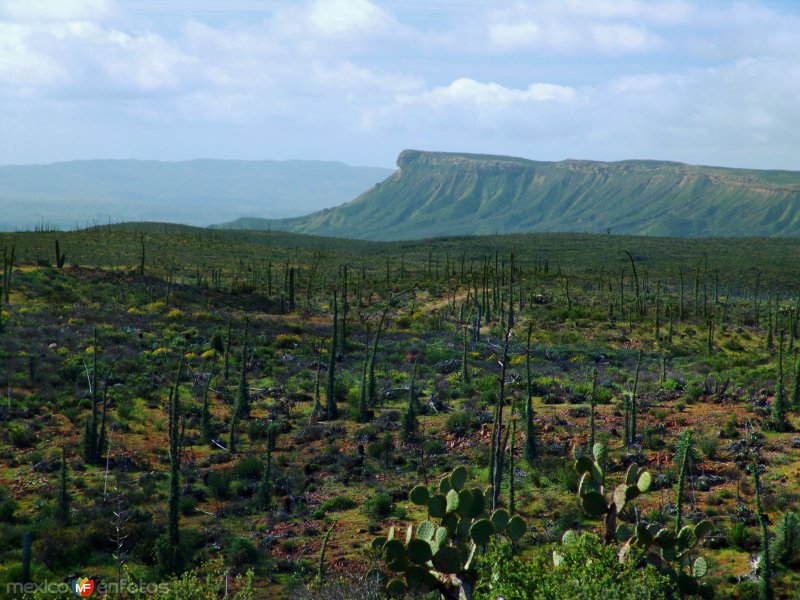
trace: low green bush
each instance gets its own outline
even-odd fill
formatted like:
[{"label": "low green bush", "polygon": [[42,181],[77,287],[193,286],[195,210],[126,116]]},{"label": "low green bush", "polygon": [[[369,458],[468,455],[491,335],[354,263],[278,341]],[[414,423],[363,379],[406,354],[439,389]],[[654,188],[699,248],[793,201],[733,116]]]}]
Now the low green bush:
[{"label": "low green bush", "polygon": [[391,515],[394,510],[394,502],[392,496],[386,492],[380,492],[369,497],[364,504],[364,511],[367,516],[374,520],[380,520],[385,519]]},{"label": "low green bush", "polygon": [[239,566],[256,562],[258,558],[258,552],[255,546],[251,540],[245,538],[237,537],[232,540],[228,546],[228,557],[232,564]]},{"label": "low green bush", "polygon": [[239,480],[252,480],[259,479],[263,472],[263,464],[258,458],[251,456],[247,456],[239,459],[235,465],[233,466],[232,473],[233,478]]},{"label": "low green bush", "polygon": [[335,496],[321,503],[320,509],[327,512],[337,512],[351,509],[356,507],[357,503],[349,497],[343,496]]},{"label": "low green bush", "polygon": [[463,437],[469,431],[473,428],[476,422],[476,416],[474,412],[470,411],[460,411],[452,413],[447,419],[446,424],[447,431],[459,437]]},{"label": "low green bush", "polygon": [[494,600],[501,598],[519,600],[563,600],[581,598],[660,600],[677,598],[678,594],[673,583],[650,564],[640,568],[641,560],[618,561],[616,545],[606,545],[596,536],[586,533],[570,544],[558,546],[558,551],[564,558],[556,568],[550,551],[541,552],[532,559],[511,556],[509,547],[493,546],[489,553],[479,559],[480,582],[475,596],[476,600]]}]

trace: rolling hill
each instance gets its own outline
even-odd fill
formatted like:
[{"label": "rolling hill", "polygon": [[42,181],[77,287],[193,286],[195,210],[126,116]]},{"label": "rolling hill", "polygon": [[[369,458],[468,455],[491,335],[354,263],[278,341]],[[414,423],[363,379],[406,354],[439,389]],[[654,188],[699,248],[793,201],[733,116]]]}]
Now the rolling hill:
[{"label": "rolling hill", "polygon": [[275,218],[297,216],[345,202],[392,173],[390,169],[349,166],[339,162],[199,160],[172,162],[126,160],[88,160],[39,165],[0,165],[0,230],[30,229],[42,222],[48,226],[69,227],[112,221],[166,221],[197,225],[206,225],[245,215]]},{"label": "rolling hill", "polygon": [[453,235],[561,231],[691,237],[785,237],[800,236],[800,172],[734,169],[645,160],[613,162],[580,161],[538,162],[514,157],[444,153],[406,150],[399,155],[396,172],[349,203],[302,217],[278,220],[240,219],[222,227],[282,230],[323,235],[380,240],[415,239]]}]

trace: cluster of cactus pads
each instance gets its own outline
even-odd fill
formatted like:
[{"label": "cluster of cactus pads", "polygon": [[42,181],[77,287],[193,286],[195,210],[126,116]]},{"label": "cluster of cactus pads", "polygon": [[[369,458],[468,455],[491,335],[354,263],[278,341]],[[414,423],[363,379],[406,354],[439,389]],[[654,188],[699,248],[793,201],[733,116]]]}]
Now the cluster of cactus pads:
[{"label": "cluster of cactus pads", "polygon": [[392,573],[392,580],[387,577],[386,592],[393,597],[401,596],[410,591],[438,590],[446,598],[469,597],[477,576],[472,563],[477,548],[486,546],[494,535],[504,535],[513,543],[519,541],[526,532],[527,524],[520,516],[511,516],[507,510],[500,508],[489,514],[487,510],[492,490],[485,491],[476,486],[466,487],[468,473],[465,467],[459,466],[441,480],[435,493],[420,484],[411,490],[409,497],[412,504],[427,508],[428,518],[415,526],[410,523],[406,529],[404,541],[395,537],[394,528],[390,529],[388,536],[374,538],[372,547],[380,556],[387,570]]},{"label": "cluster of cactus pads", "polygon": [[582,455],[575,461],[575,470],[581,477],[578,489],[581,507],[587,515],[598,518],[605,515],[606,525],[606,542],[612,541],[614,536],[617,515],[623,511],[628,504],[641,494],[649,490],[651,483],[651,477],[649,473],[640,469],[634,464],[627,471],[625,481],[616,487],[610,500],[605,498],[605,474],[603,466],[607,459],[607,450],[603,444],[598,443],[593,446],[593,456]]},{"label": "cluster of cactus pads", "polygon": [[[711,532],[713,527],[710,521],[704,520],[694,525],[686,525],[676,532],[657,523],[647,525],[640,523],[630,524],[623,522],[617,525],[617,518],[636,497],[650,489],[651,475],[634,464],[627,470],[624,481],[615,488],[611,500],[606,500],[604,486],[605,476],[603,466],[607,459],[605,446],[595,443],[591,457],[582,454],[575,462],[575,469],[581,477],[578,490],[582,510],[588,515],[596,518],[604,517],[606,526],[606,541],[623,543],[619,551],[619,562],[627,561],[635,547],[648,562],[654,563],[673,576],[681,593],[688,595],[697,594],[703,598],[712,598],[714,594],[713,586],[697,581],[707,573],[707,563],[701,555],[689,564],[688,555],[697,545],[701,538]],[[562,538],[562,544],[569,544],[578,539],[574,531],[567,531]],[[557,550],[553,552],[554,565],[558,566],[563,558]]]}]

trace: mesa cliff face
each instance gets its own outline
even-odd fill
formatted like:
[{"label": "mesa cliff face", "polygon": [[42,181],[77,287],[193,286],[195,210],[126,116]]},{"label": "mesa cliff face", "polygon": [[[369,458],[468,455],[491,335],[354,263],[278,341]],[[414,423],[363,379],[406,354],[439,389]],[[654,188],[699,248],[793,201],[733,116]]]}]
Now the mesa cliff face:
[{"label": "mesa cliff face", "polygon": [[257,223],[260,227],[315,234],[386,240],[414,239],[452,235],[562,231],[675,236],[800,236],[800,172],[747,170],[696,166],[671,162],[640,160],[613,162],[579,161],[541,162],[512,157],[403,150],[397,159],[398,171],[351,202],[303,217]]}]

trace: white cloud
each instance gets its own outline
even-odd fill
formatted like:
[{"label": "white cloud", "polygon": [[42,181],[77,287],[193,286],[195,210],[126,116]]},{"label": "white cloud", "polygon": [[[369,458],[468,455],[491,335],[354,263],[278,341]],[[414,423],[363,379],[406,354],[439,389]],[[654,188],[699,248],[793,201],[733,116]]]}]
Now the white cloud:
[{"label": "white cloud", "polygon": [[645,2],[634,0],[606,0],[554,2],[546,1],[519,3],[508,9],[493,11],[490,15],[487,30],[490,43],[503,50],[535,50],[571,54],[598,52],[609,55],[650,52],[663,47],[664,42],[657,28],[688,23],[694,11],[691,6],[683,2]]},{"label": "white cloud", "polygon": [[313,32],[324,36],[341,37],[355,35],[363,35],[374,36],[396,27],[396,21],[389,13],[368,0],[315,0],[308,9],[307,20]]},{"label": "white cloud", "polygon": [[634,52],[647,52],[661,47],[663,43],[659,36],[643,27],[626,24],[584,23],[536,20],[509,21],[505,20],[489,25],[489,38],[494,45],[505,50],[529,49],[571,54],[585,53],[594,51],[609,55]]},{"label": "white cloud", "polygon": [[576,100],[575,90],[569,87],[546,83],[532,83],[525,89],[509,88],[493,82],[485,83],[461,77],[445,87],[438,87],[415,95],[399,96],[398,101],[399,105],[416,104],[424,104],[436,109],[452,106],[463,108],[475,108],[485,112],[498,112],[511,105],[518,103],[540,102],[570,103]]},{"label": "white cloud", "polygon": [[[601,159],[648,157],[723,164],[788,164],[800,143],[800,66],[800,19],[789,10],[758,2],[698,3],[675,0],[499,0],[493,4],[472,0],[430,3],[419,0],[237,0],[232,4],[193,0],[157,3],[153,0],[0,0],[0,97],[5,102],[0,127],[6,132],[35,131],[49,114],[48,128],[38,136],[49,143],[55,125],[62,132],[67,153],[77,134],[68,116],[88,126],[105,117],[108,131],[131,134],[142,123],[179,144],[180,131],[210,140],[208,147],[187,147],[186,155],[215,155],[214,140],[230,134],[230,148],[243,148],[256,155],[308,148],[306,156],[324,147],[352,155],[361,152],[358,162],[370,163],[377,147],[387,156],[406,146],[494,152],[543,158],[584,157]],[[10,141],[0,162],[24,143]],[[162,147],[155,138],[150,143],[156,156]],[[34,148],[35,135],[23,142]]]},{"label": "white cloud", "polygon": [[86,20],[92,21],[106,18],[112,11],[110,0],[0,0],[0,17],[15,21],[63,21]]},{"label": "white cloud", "polygon": [[650,50],[662,45],[662,39],[641,27],[624,24],[592,24],[586,29],[592,44],[601,51],[609,53],[622,52],[637,52]]},{"label": "white cloud", "polygon": [[33,24],[29,23],[13,24],[0,22],[0,84],[25,88],[60,88],[72,94],[74,90],[86,86],[87,90],[106,90],[110,87],[125,90],[154,90],[177,86],[182,78],[181,68],[193,62],[166,39],[152,32],[129,33],[85,21],[65,21]]},{"label": "white cloud", "polygon": [[532,10],[539,10],[569,16],[573,18],[598,19],[606,20],[617,19],[634,19],[651,23],[675,25],[688,23],[693,19],[697,11],[695,6],[688,2],[683,1],[645,0],[594,0],[590,1],[580,0],[568,0],[559,2],[534,2],[529,5]]},{"label": "white cloud", "polygon": [[105,54],[100,57],[100,64],[107,74],[109,80],[123,87],[129,86],[141,90],[153,90],[176,87],[183,81],[185,68],[193,65],[197,61],[186,55],[159,35],[149,32],[135,35],[115,30],[101,35],[99,41]]},{"label": "white cloud", "polygon": [[66,75],[63,69],[46,54],[36,49],[30,39],[32,32],[30,28],[22,24],[0,22],[0,84],[4,83],[12,86],[20,90],[32,87],[51,84],[64,79]]},{"label": "white cloud", "polygon": [[415,78],[392,72],[381,73],[351,60],[349,55],[379,38],[384,42],[392,37],[409,35],[409,30],[400,25],[389,12],[366,0],[316,0],[303,4],[278,4],[263,21],[245,25],[241,23],[213,25],[190,19],[168,36],[148,28],[136,29],[122,27],[114,21],[100,22],[95,19],[113,12],[108,0],[0,0],[0,13],[8,18],[8,22],[0,22],[0,84],[35,89],[44,86],[73,90],[78,85],[85,89],[157,91],[168,89],[196,93],[195,86],[203,86],[205,95],[212,94],[215,87],[252,89],[259,86],[290,86],[301,89],[312,89],[320,85],[339,90],[350,84],[362,91],[370,86],[395,92],[410,90]]},{"label": "white cloud", "polygon": [[418,90],[423,86],[423,82],[418,78],[399,74],[381,74],[349,61],[336,62],[338,63],[317,62],[313,63],[306,74],[310,79],[327,89],[343,91],[347,93],[368,92],[387,94],[408,93]]}]

